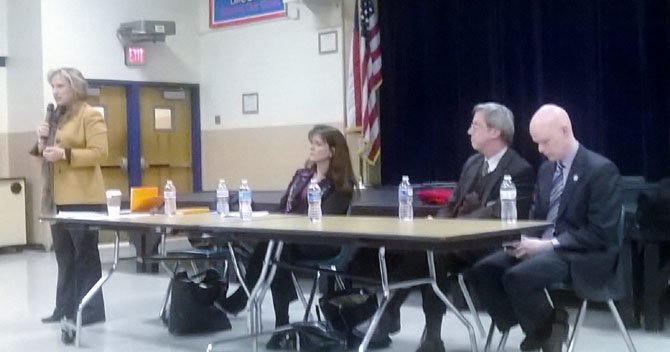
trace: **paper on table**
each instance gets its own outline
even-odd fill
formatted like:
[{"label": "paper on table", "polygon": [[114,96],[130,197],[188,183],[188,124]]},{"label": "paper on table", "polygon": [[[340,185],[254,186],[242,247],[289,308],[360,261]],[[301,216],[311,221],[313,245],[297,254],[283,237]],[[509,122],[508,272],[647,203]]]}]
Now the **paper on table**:
[{"label": "paper on table", "polygon": [[57,214],[55,218],[70,219],[97,219],[120,218],[136,218],[150,215],[147,213],[131,213],[127,210],[123,210],[119,216],[109,217],[106,212],[79,211],[62,211]]},{"label": "paper on table", "polygon": [[[261,217],[269,215],[269,212],[267,211],[253,211],[252,214],[252,218],[259,217]],[[240,216],[239,212],[231,212],[225,217],[240,217]]]},{"label": "paper on table", "polygon": [[90,219],[99,219],[108,217],[107,213],[87,211],[60,211],[56,216],[56,218],[72,219],[73,218],[79,219],[83,218]]}]

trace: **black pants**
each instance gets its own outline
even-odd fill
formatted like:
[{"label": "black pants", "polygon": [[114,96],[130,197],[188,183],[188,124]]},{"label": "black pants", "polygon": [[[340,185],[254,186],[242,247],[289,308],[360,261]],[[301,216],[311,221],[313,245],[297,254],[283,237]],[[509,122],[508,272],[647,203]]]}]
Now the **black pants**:
[{"label": "black pants", "polygon": [[[79,302],[101,276],[101,265],[98,247],[98,232],[89,230],[82,226],[58,224],[51,225],[52,240],[58,266],[58,279],[57,283],[55,315],[64,315],[71,319],[75,318]],[[101,290],[92,299],[82,312],[83,321],[101,320],[105,318],[104,302]],[[58,206],[59,211],[101,210],[100,206]]]},{"label": "black pants", "polygon": [[502,251],[491,254],[474,265],[470,272],[470,277],[481,301],[487,309],[497,327],[502,331],[506,330],[518,323],[527,335],[533,334],[545,327],[552,317],[552,309],[544,291],[545,287],[552,283],[569,281],[569,264],[553,250],[526,259],[520,260]]}]

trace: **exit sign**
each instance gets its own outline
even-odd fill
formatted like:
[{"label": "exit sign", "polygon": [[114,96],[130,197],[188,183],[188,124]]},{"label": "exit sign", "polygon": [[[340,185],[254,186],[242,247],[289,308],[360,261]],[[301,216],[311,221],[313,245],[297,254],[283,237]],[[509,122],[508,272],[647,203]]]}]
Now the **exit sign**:
[{"label": "exit sign", "polygon": [[142,47],[127,46],[125,49],[125,66],[140,66],[145,65],[145,60],[146,58],[145,53],[145,49]]}]

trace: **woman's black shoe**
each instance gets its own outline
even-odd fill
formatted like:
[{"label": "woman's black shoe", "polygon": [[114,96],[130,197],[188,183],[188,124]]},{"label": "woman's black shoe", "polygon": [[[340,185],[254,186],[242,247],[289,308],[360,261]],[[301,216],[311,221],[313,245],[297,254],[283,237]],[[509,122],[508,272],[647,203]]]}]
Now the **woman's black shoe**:
[{"label": "woman's black shoe", "polygon": [[296,350],[297,346],[295,332],[290,331],[288,332],[282,332],[273,334],[270,339],[266,345],[267,350]]},{"label": "woman's black shoe", "polygon": [[236,316],[246,307],[247,299],[246,292],[240,288],[234,294],[229,297],[217,300],[222,310],[228,314]]},{"label": "woman's black shoe", "polygon": [[61,320],[65,315],[63,314],[54,313],[53,315],[41,319],[41,322],[46,324],[60,322]]}]

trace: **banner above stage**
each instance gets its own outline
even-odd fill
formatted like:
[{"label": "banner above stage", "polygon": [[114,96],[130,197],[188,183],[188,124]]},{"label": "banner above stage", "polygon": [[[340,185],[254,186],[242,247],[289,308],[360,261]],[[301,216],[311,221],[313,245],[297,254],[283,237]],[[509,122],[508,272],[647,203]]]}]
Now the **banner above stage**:
[{"label": "banner above stage", "polygon": [[275,18],[286,17],[285,5],[283,0],[210,0],[210,28],[216,28],[244,24]]}]

